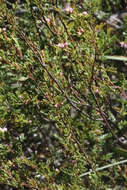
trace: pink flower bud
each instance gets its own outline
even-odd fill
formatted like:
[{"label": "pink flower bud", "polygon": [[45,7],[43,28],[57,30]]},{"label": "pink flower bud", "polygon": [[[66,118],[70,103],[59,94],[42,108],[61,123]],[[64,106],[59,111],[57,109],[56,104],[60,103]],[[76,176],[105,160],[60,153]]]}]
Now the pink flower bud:
[{"label": "pink flower bud", "polygon": [[1,31],[6,32],[6,28],[5,27],[1,29],[3,30]]},{"label": "pink flower bud", "polygon": [[30,125],[32,122],[32,120],[29,120]]},{"label": "pink flower bud", "polygon": [[58,104],[55,104],[54,107],[57,108],[58,106]]},{"label": "pink flower bud", "polygon": [[85,15],[89,14],[85,11],[81,14]]}]

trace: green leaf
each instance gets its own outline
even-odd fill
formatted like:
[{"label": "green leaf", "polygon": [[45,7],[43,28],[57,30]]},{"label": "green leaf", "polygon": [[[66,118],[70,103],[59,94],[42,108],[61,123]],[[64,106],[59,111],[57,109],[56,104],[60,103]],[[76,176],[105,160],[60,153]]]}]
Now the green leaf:
[{"label": "green leaf", "polygon": [[11,36],[15,43],[17,48],[21,47],[20,46],[18,42],[18,38],[17,38],[12,35],[13,36]]},{"label": "green leaf", "polygon": [[115,56],[104,56],[105,59],[112,60],[123,61],[127,61],[127,57],[123,56],[117,56],[113,55]]},{"label": "green leaf", "polygon": [[21,77],[17,80],[21,81],[25,81],[29,78],[27,77]]},{"label": "green leaf", "polygon": [[11,84],[11,87],[12,89],[21,87],[23,85],[19,83],[13,83],[15,84]]}]

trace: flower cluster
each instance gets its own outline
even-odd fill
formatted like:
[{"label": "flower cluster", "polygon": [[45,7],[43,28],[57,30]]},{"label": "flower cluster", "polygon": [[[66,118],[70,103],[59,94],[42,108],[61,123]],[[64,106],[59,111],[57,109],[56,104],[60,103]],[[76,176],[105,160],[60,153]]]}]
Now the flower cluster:
[{"label": "flower cluster", "polygon": [[73,8],[72,8],[67,4],[66,4],[64,9],[62,9],[62,12],[72,13],[73,12]]},{"label": "flower cluster", "polygon": [[5,132],[7,132],[7,128],[5,127],[1,128],[0,126],[0,131],[4,133]]},{"label": "flower cluster", "polygon": [[64,48],[69,44],[66,42],[65,43],[61,43],[57,44],[57,47]]},{"label": "flower cluster", "polygon": [[121,43],[120,41],[120,46],[123,48],[127,48],[127,43],[126,43],[122,41]]}]

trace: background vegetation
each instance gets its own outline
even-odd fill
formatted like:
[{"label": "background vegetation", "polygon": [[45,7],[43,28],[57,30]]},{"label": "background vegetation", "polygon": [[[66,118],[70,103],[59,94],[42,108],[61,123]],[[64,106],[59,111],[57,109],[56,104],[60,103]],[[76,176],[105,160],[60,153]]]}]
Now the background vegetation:
[{"label": "background vegetation", "polygon": [[126,56],[127,42],[127,27],[126,0],[121,1],[101,0],[86,1],[78,0],[73,1],[47,0],[32,0],[7,1],[1,0],[0,3],[0,187],[8,190],[23,189],[70,190],[80,190],[127,189],[127,168],[126,164],[127,150],[127,139],[126,135],[127,125],[127,94],[126,90],[127,86],[127,60]]}]

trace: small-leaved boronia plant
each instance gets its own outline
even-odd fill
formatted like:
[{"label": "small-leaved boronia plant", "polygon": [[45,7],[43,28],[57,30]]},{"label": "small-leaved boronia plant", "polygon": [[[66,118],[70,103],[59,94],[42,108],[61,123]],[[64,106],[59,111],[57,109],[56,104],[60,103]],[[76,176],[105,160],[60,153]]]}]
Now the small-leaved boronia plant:
[{"label": "small-leaved boronia plant", "polygon": [[[109,12],[118,11],[116,8],[112,9],[112,3],[109,1],[103,2],[102,0],[86,1],[77,1],[44,0],[4,1],[0,1],[0,188],[10,190],[14,189],[53,190],[88,190],[122,188],[127,189],[127,183],[126,167],[127,157],[127,139],[126,135],[127,119],[127,95],[126,91],[127,85],[126,49],[127,33],[126,29],[127,23],[125,18],[122,22],[123,26],[118,30],[107,24],[106,19],[99,20],[95,12],[106,11],[105,6]],[[119,7],[120,2],[118,1],[113,5]]]}]

